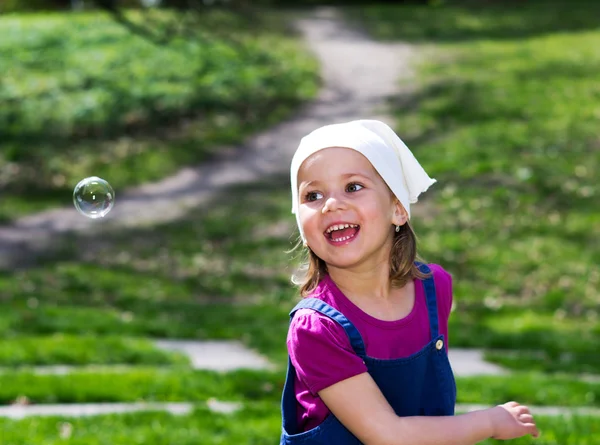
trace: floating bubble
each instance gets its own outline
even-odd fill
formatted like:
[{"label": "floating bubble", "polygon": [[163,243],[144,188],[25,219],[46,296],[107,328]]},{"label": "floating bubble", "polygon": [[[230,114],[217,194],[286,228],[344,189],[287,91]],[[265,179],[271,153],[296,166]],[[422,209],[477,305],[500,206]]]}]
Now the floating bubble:
[{"label": "floating bubble", "polygon": [[108,182],[96,176],[83,179],[75,186],[73,196],[73,202],[78,212],[87,217],[94,219],[103,217],[108,214],[114,205],[115,194],[112,188]]}]

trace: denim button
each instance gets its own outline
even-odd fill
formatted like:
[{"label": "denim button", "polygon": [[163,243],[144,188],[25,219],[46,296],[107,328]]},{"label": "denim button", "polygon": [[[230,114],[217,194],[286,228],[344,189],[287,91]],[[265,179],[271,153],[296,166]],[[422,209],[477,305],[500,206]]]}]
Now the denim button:
[{"label": "denim button", "polygon": [[436,342],[436,349],[441,350],[443,346],[443,341],[441,339]]}]

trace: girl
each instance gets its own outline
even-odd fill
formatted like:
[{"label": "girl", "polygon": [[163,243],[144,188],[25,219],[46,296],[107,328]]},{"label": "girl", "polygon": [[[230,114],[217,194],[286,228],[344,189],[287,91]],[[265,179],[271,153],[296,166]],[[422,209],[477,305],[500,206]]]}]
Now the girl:
[{"label": "girl", "polygon": [[288,372],[282,400],[283,428],[280,444],[378,444],[459,445],[474,444],[487,438],[510,439],[530,434],[537,438],[538,432],[528,408],[515,402],[454,417],[456,387],[447,355],[447,328],[452,298],[451,277],[442,267],[416,262],[416,239],[409,222],[411,205],[435,180],[429,177],[406,146],[387,124],[372,120],[360,120],[319,128],[302,139],[291,163],[292,202],[301,237],[309,257],[305,278],[298,282],[303,300],[292,310],[287,342],[289,355]]}]

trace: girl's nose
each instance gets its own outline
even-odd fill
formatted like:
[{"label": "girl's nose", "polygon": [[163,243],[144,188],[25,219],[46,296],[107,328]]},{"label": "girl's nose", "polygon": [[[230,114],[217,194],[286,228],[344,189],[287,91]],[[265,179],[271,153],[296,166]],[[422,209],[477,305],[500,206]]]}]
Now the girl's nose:
[{"label": "girl's nose", "polygon": [[340,199],[334,196],[330,196],[325,202],[325,203],[322,209],[322,213],[326,213],[326,212],[339,210],[344,208],[345,204],[344,204],[343,200]]}]

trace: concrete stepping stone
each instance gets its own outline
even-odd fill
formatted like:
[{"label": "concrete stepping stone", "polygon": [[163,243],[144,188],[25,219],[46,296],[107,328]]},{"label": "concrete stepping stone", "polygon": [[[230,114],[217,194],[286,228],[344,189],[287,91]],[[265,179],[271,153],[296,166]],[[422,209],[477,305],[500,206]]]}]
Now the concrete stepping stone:
[{"label": "concrete stepping stone", "polygon": [[180,352],[187,355],[194,370],[195,369],[222,371],[232,371],[238,369],[247,369],[264,370],[275,369],[273,365],[265,358],[244,346],[243,344],[237,341],[204,341],[170,340],[157,340],[154,345],[164,350]]},{"label": "concrete stepping stone", "polygon": [[[192,412],[195,405],[191,403],[98,403],[96,404],[61,404],[27,405],[13,405],[0,407],[0,416],[16,420],[32,416],[48,416],[81,417],[111,414],[119,414],[146,411],[166,411],[174,415],[186,415]],[[591,407],[529,406],[534,415],[553,416],[600,416],[600,409]],[[211,399],[206,402],[207,407],[213,412],[225,414],[231,414],[243,408],[243,404],[239,402],[230,402]],[[491,407],[489,405],[464,404],[457,404],[456,413],[464,413]]]},{"label": "concrete stepping stone", "polygon": [[[161,411],[165,411],[174,415],[189,415],[198,404],[187,402],[171,403],[153,402],[151,403],[139,402],[137,403],[93,403],[71,404],[41,404],[37,405],[17,404],[5,406],[0,406],[0,417],[15,419],[34,416],[52,416],[83,417],[110,414],[120,414],[136,412]],[[205,405],[213,412],[223,414],[230,414],[235,412],[242,408],[242,404],[238,402],[221,401],[213,398],[206,400]]]},{"label": "concrete stepping stone", "polygon": [[19,419],[31,416],[57,416],[80,417],[108,414],[119,414],[143,411],[166,411],[175,415],[185,415],[190,413],[193,408],[193,404],[189,403],[91,403],[85,404],[66,404],[10,405],[0,407],[0,417],[5,417],[13,419]]},{"label": "concrete stepping stone", "polygon": [[450,347],[448,355],[455,376],[460,377],[465,377],[483,375],[497,375],[497,376],[509,374],[511,372],[495,364],[488,362],[484,359],[484,351],[477,349],[470,349],[454,348]]}]

